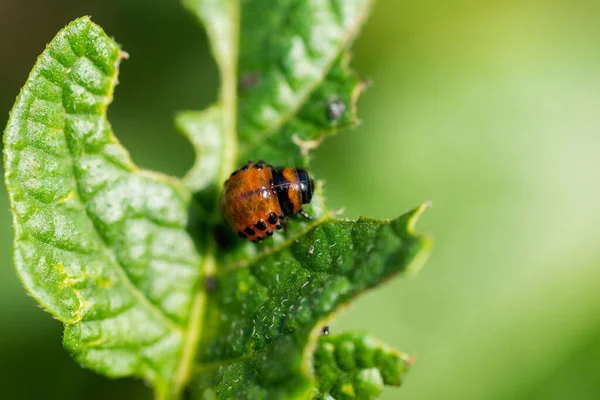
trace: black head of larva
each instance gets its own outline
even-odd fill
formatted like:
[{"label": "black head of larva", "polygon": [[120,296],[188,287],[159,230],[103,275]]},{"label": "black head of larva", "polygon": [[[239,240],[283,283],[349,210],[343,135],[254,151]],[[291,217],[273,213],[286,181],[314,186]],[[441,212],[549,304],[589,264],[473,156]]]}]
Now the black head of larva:
[{"label": "black head of larva", "polygon": [[307,204],[311,202],[312,197],[314,189],[314,182],[313,180],[304,169],[296,169],[299,181],[302,198],[302,203]]}]

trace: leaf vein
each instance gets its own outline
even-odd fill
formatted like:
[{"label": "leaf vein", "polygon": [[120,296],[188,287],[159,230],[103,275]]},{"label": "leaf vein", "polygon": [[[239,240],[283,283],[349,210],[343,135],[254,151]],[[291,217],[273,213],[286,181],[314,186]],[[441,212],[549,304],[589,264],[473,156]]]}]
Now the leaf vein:
[{"label": "leaf vein", "polygon": [[[84,205],[85,212],[98,237],[103,245],[104,251],[112,262],[117,273],[124,284],[133,295],[136,298],[149,310],[152,315],[174,330],[182,331],[184,328],[178,324],[175,320],[154,304],[141,289],[134,285],[123,267],[119,262],[114,252],[110,247],[106,239],[97,225],[96,220],[87,206],[87,202],[83,201],[85,191],[83,191],[78,180],[75,165],[76,156],[73,148],[72,139],[66,138],[67,146],[69,150],[70,162],[71,167],[76,186],[79,199]],[[115,72],[111,78],[111,87],[114,87],[116,79],[116,68]],[[63,112],[73,117],[73,113],[68,113],[63,101]],[[91,113],[88,113],[84,116],[87,116]]]}]

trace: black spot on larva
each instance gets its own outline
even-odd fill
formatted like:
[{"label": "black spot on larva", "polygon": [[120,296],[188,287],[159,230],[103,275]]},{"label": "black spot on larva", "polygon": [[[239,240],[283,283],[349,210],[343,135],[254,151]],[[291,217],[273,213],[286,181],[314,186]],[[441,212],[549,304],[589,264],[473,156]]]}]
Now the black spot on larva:
[{"label": "black spot on larva", "polygon": [[277,223],[277,215],[273,212],[271,212],[269,217],[268,220],[269,224],[273,224]]},{"label": "black spot on larva", "polygon": [[273,231],[267,231],[266,234],[268,236],[272,236],[273,235]]},{"label": "black spot on larva", "polygon": [[257,165],[256,163],[254,167],[258,170],[262,170],[264,166],[264,164],[259,162]]},{"label": "black spot on larva", "polygon": [[259,220],[254,226],[259,230],[261,231],[265,231],[267,227],[264,221],[263,220]]},{"label": "black spot on larva", "polygon": [[270,179],[270,183],[269,181],[271,188],[274,184],[273,179]]},{"label": "black spot on larva", "polygon": [[205,277],[204,284],[205,289],[209,291],[214,291],[217,287],[217,281],[216,277],[211,275],[212,276],[209,276]]},{"label": "black spot on larva", "polygon": [[282,226],[281,222],[278,222],[276,225],[276,229],[282,229],[283,225]]},{"label": "black spot on larva", "polygon": [[344,113],[346,109],[346,107],[344,103],[340,100],[336,100],[328,103],[327,110],[327,116],[329,120],[333,122],[336,121],[341,118]]},{"label": "black spot on larva", "polygon": [[240,231],[238,232],[238,236],[240,236],[240,237],[245,239],[246,237],[247,239],[247,235],[244,232]]},{"label": "black spot on larva", "polygon": [[285,216],[283,215],[279,215],[279,219],[282,220],[286,219],[285,218]]},{"label": "black spot on larva", "polygon": [[248,236],[252,236],[255,235],[255,231],[250,227],[246,227],[244,231]]},{"label": "black spot on larva", "polygon": [[247,164],[241,167],[241,170],[245,171],[249,169],[249,164]]},{"label": "black spot on larva", "polygon": [[259,241],[261,241],[265,239],[265,236],[258,236],[257,239]]}]

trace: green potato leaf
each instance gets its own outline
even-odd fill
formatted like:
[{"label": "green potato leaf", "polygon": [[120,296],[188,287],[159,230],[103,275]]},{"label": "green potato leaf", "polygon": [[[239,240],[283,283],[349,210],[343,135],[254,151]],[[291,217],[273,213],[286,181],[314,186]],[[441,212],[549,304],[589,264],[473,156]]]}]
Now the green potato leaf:
[{"label": "green potato leaf", "polygon": [[370,0],[287,1],[185,0],[184,4],[206,28],[221,76],[221,91],[215,105],[204,111],[179,112],[175,124],[189,139],[197,154],[195,163],[184,179],[169,177],[136,168],[113,134],[105,115],[117,81],[118,64],[126,55],[89,17],[76,20],[60,32],[41,55],[14,106],[4,135],[5,176],[14,218],[14,262],[18,274],[28,292],[65,327],[64,346],[83,366],[110,377],[138,377],[152,386],[158,399],[178,399],[186,388],[197,399],[376,398],[384,385],[400,385],[411,359],[369,337],[355,334],[324,336],[320,332],[337,311],[360,294],[399,274],[413,274],[423,265],[431,246],[430,238],[414,233],[414,225],[427,203],[390,222],[363,218],[356,221],[339,220],[325,205],[321,181],[317,185],[312,203],[304,208],[314,219],[291,218],[287,230],[260,244],[243,241],[224,229],[217,205],[223,182],[242,160],[263,158],[276,165],[308,166],[310,153],[327,135],[357,122],[356,101],[364,85],[349,68],[347,49],[369,11]]},{"label": "green potato leaf", "polygon": [[17,272],[28,292],[50,313],[65,324],[64,345],[82,365],[110,376],[139,376],[154,384],[158,397],[168,397],[185,355],[187,337],[191,325],[190,313],[198,287],[202,259],[186,230],[190,195],[177,180],[137,168],[115,138],[105,115],[117,78],[118,65],[123,56],[117,44],[87,18],[80,18],[63,29],[40,56],[11,113],[4,139],[6,180],[14,217],[14,260]]},{"label": "green potato leaf", "polygon": [[[326,371],[334,367],[323,357],[317,369],[313,370],[312,353],[323,327],[338,309],[360,293],[399,273],[413,274],[422,266],[430,244],[429,239],[415,234],[412,229],[416,219],[426,209],[426,204],[392,221],[381,221],[361,218],[357,221],[341,221],[326,213],[301,231],[251,257],[242,258],[236,263],[221,265],[215,276],[215,290],[208,293],[208,306],[195,370],[194,391],[196,398],[257,398],[309,398],[316,395],[314,378],[327,381],[332,379]],[[323,336],[319,342],[319,348],[333,341]],[[353,371],[357,374],[356,380],[373,372]],[[399,378],[389,378],[384,383],[400,384]],[[336,377],[336,383],[345,384],[346,377]],[[376,368],[376,364],[367,362],[363,367]],[[365,350],[359,357],[367,357],[371,350]],[[394,374],[386,369],[383,373],[387,376]],[[330,391],[326,386],[323,393]]]},{"label": "green potato leaf", "polygon": [[355,333],[322,337],[318,342],[314,355],[314,367],[318,382],[318,399],[347,398],[372,399],[377,397],[383,389],[384,385],[390,385],[399,386],[406,375],[414,359],[408,355],[399,352],[368,335]]},{"label": "green potato leaf", "polygon": [[[357,34],[372,5],[372,0],[342,0],[307,2],[295,0],[281,0],[275,1],[255,0],[243,1],[243,8],[237,0],[183,0],[184,5],[204,26],[210,39],[212,51],[221,75],[221,90],[219,103],[213,107],[225,109],[221,116],[222,135],[227,145],[217,154],[222,166],[220,176],[222,182],[233,169],[248,160],[267,160],[274,165],[308,166],[310,150],[316,148],[326,135],[357,123],[356,102],[365,84],[349,69],[347,48]],[[205,188],[203,179],[194,174],[186,177],[186,184],[195,192]],[[210,150],[202,145],[202,140],[191,140],[198,154],[205,154]],[[195,134],[178,124],[186,136],[193,138]],[[202,162],[199,155],[192,171],[202,168],[196,165]],[[214,170],[205,171],[210,175]]]},{"label": "green potato leaf", "polygon": [[327,79],[333,66],[356,35],[370,9],[370,0],[300,1],[282,0],[276,1],[253,0],[245,1],[241,16],[239,65],[238,69],[241,77],[254,76],[253,82],[239,92],[239,125],[238,134],[241,141],[258,144],[281,131],[285,124],[297,116],[298,112]]},{"label": "green potato leaf", "polygon": [[343,128],[350,127],[357,124],[356,103],[365,85],[350,69],[348,65],[349,57],[344,53],[333,65],[325,78],[296,113],[271,134],[255,139],[251,138],[243,142],[240,148],[239,160],[254,159],[265,159],[276,165],[308,166],[310,159],[310,152],[317,147],[328,136]]}]

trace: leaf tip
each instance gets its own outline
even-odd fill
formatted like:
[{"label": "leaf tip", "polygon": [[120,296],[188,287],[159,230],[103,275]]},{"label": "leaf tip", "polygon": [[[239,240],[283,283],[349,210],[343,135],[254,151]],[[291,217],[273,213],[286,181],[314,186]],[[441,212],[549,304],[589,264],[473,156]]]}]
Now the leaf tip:
[{"label": "leaf tip", "polygon": [[93,24],[91,17],[91,15],[84,15],[80,17],[79,17],[67,24],[67,26],[71,25],[86,24]]},{"label": "leaf tip", "polygon": [[416,224],[426,210],[432,207],[432,203],[430,200],[426,200],[421,204],[410,212],[409,211],[409,216],[407,226],[407,231],[410,233],[414,233]]},{"label": "leaf tip", "polygon": [[406,363],[409,368],[415,363],[417,358],[416,356],[408,355],[403,353],[402,356]]},{"label": "leaf tip", "polygon": [[401,238],[410,242],[416,242],[416,251],[413,255],[411,261],[405,270],[405,276],[414,276],[423,266],[427,260],[431,251],[433,244],[433,237],[428,234],[423,234],[417,233],[415,228],[417,223],[425,211],[433,205],[430,201],[425,201],[417,207],[393,221],[394,229]]}]

